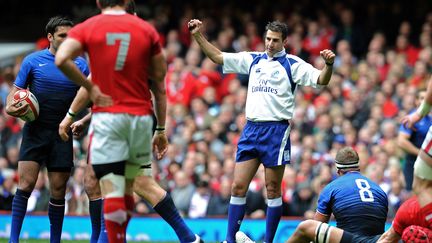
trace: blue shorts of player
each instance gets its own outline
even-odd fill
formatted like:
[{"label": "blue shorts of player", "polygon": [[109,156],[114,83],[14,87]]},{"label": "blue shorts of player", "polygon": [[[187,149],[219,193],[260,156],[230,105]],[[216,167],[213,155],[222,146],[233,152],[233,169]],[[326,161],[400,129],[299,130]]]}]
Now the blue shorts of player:
[{"label": "blue shorts of player", "polygon": [[[19,161],[35,161],[41,165],[44,163],[49,171],[60,172],[69,172],[73,166],[73,153],[72,138],[65,142],[61,139],[58,133],[58,129],[49,128],[31,123],[26,123],[23,129],[22,142],[20,150]],[[73,134],[69,134],[70,137]]]},{"label": "blue shorts of player", "polygon": [[266,167],[271,167],[288,164],[290,163],[290,152],[291,146],[289,136],[290,130],[289,121],[283,121],[257,122],[247,121],[238,143],[238,148],[236,157],[236,161],[240,162],[257,158]]},{"label": "blue shorts of player", "polygon": [[380,237],[382,235],[366,236],[360,235],[351,233],[346,231],[344,231],[340,243],[376,243]]}]

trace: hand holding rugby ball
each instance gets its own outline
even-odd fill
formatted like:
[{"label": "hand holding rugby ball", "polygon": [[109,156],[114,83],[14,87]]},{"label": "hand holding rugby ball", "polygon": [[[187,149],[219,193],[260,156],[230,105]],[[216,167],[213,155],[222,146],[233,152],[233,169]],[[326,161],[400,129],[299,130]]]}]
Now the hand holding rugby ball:
[{"label": "hand holding rugby ball", "polygon": [[34,95],[28,90],[22,89],[24,90],[19,90],[14,94],[13,98],[14,102],[17,102],[14,107],[19,107],[23,106],[28,105],[28,108],[20,114],[16,116],[27,122],[28,121],[33,121],[38,117],[39,113],[39,105],[38,101]]}]

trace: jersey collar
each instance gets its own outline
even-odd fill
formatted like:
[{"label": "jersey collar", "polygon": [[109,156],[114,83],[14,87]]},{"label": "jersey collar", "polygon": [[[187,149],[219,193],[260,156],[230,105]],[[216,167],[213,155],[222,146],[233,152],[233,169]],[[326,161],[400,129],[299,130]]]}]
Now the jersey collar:
[{"label": "jersey collar", "polygon": [[281,57],[286,55],[286,53],[285,49],[282,49],[281,51],[274,54],[273,57],[274,58],[276,58]]},{"label": "jersey collar", "polygon": [[121,15],[126,14],[126,11],[124,10],[105,10],[107,11],[103,11],[102,14],[113,15]]}]

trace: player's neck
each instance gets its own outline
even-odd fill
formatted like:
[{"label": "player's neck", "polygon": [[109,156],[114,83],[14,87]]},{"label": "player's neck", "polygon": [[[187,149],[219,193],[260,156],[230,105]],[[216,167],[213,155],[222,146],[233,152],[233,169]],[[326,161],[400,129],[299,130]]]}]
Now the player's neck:
[{"label": "player's neck", "polygon": [[56,50],[51,44],[50,47],[48,49],[51,54],[56,55]]},{"label": "player's neck", "polygon": [[121,11],[125,11],[125,10],[124,6],[123,6],[115,5],[117,6],[109,7],[102,9],[102,13],[109,12]]}]

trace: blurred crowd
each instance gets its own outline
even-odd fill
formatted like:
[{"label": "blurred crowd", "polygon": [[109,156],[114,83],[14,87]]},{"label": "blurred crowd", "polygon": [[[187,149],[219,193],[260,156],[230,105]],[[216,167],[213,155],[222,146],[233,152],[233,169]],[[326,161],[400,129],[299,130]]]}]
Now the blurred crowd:
[{"label": "blurred crowd", "polygon": [[[204,32],[215,45],[226,52],[255,51],[264,51],[263,27],[269,20],[278,20],[288,24],[290,31],[286,48],[287,52],[298,56],[320,69],[325,64],[319,56],[319,51],[326,48],[334,50],[337,55],[334,66],[334,73],[328,87],[317,91],[308,87],[297,90],[296,104],[291,133],[291,165],[286,167],[283,183],[284,216],[311,217],[315,211],[318,195],[323,187],[336,178],[334,159],[336,151],[343,146],[353,146],[359,154],[362,172],[382,187],[389,197],[389,218],[393,217],[400,204],[410,196],[402,171],[405,161],[405,151],[398,144],[399,119],[414,109],[417,92],[424,89],[432,71],[432,12],[424,15],[420,22],[398,21],[392,24],[398,26],[392,36],[370,24],[373,14],[365,18],[352,9],[341,4],[337,4],[331,8],[324,9],[318,8],[309,12],[292,10],[288,13],[273,10],[267,20],[257,7],[253,13],[240,9],[235,12],[229,8],[220,7],[216,15],[212,9],[195,9],[188,5],[182,6],[180,16],[176,21],[177,25],[172,24],[170,12],[164,5],[154,9],[154,17],[148,20],[159,29],[168,63],[166,83],[168,101],[167,132],[170,142],[167,154],[161,161],[153,161],[153,175],[169,193],[183,216],[193,218],[212,216],[226,216],[228,209],[237,141],[246,122],[244,113],[248,76],[222,73],[220,66],[214,64],[202,54],[196,43],[192,42],[187,27],[187,21],[192,18],[200,18],[204,23]],[[0,120],[0,210],[10,210],[17,182],[16,170],[23,122],[7,115],[2,108]],[[88,138],[85,136],[74,140],[76,166],[69,182],[67,197],[67,214],[88,214],[88,200],[84,191],[83,178],[86,162]],[[265,184],[261,167],[253,180],[247,195],[247,216],[260,219],[265,213]],[[50,191],[47,187],[47,172],[43,170],[29,201],[28,212],[46,211]],[[2,106],[19,68],[22,57],[18,57],[15,66],[2,68],[0,79],[0,94]],[[153,213],[153,208],[136,196],[136,213],[145,214]],[[375,16],[378,26],[381,19]]]}]

